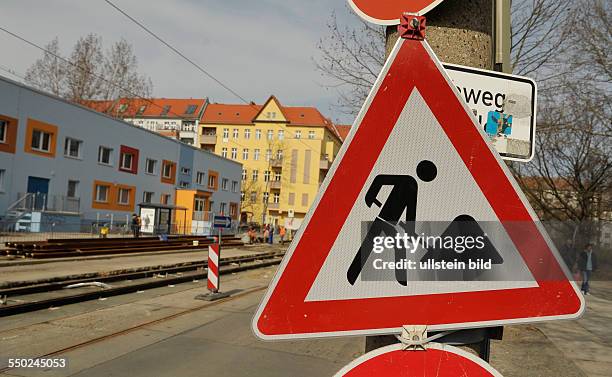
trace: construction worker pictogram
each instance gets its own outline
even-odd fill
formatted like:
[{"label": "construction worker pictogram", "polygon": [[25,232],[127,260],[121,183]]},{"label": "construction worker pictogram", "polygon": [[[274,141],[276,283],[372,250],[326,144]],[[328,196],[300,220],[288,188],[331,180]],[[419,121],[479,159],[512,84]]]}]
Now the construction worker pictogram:
[{"label": "construction worker pictogram", "polygon": [[[417,236],[416,227],[417,216],[418,184],[417,180],[409,175],[378,175],[372,183],[365,196],[365,202],[368,207],[375,205],[381,208],[379,215],[372,222],[364,239],[357,253],[347,271],[347,279],[351,285],[355,284],[374,248],[374,239],[382,234],[386,236],[394,236],[401,230],[410,236]],[[426,248],[428,252],[422,257],[421,262],[429,260],[439,262],[461,261],[467,263],[471,261],[489,261],[493,264],[503,264],[503,259],[474,218],[465,214],[456,217],[440,237],[481,237],[484,241],[484,247],[477,251],[457,253],[454,249],[435,245]],[[433,181],[437,175],[437,167],[432,161],[424,160],[419,163],[416,170],[418,178],[425,183]],[[407,287],[408,279],[406,269],[395,269],[395,276],[398,283]],[[394,245],[396,263],[406,258],[407,253],[406,248],[399,245]],[[394,186],[384,204],[379,201],[377,197],[383,186]],[[464,280],[472,280],[478,277],[480,272],[464,272]],[[405,212],[405,217],[403,222],[401,218]]]}]

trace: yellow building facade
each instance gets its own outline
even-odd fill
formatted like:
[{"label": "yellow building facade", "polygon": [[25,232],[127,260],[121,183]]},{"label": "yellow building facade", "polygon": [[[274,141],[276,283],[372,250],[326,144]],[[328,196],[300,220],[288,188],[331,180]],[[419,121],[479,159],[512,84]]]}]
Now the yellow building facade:
[{"label": "yellow building facade", "polygon": [[273,96],[263,105],[243,105],[209,104],[200,123],[200,142],[202,148],[239,162],[243,164],[241,191],[241,222],[250,223],[282,225],[292,229],[297,229],[314,200],[318,190],[340,148],[342,141],[337,128],[314,107],[285,107]]}]

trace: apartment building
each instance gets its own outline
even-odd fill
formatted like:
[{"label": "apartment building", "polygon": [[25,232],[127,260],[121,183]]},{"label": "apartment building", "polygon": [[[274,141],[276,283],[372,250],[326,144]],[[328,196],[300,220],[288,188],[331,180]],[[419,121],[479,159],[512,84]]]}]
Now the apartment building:
[{"label": "apartment building", "polygon": [[218,155],[242,163],[241,220],[244,222],[269,223],[286,226],[290,229],[297,229],[314,200],[318,190],[340,148],[342,141],[338,131],[331,121],[322,115],[316,108],[283,106],[276,97],[272,96],[262,105],[251,104],[245,105],[223,104],[210,103],[206,108],[200,124],[200,145],[202,149],[213,151]]},{"label": "apartment building", "polygon": [[113,117],[122,119],[135,125],[181,141],[190,145],[199,146],[199,122],[208,103],[208,99],[153,98],[148,100],[133,98],[122,98],[115,101],[91,101],[86,103],[87,106]]},{"label": "apartment building", "polygon": [[23,85],[0,76],[0,222],[11,229],[30,230],[28,223],[81,224],[90,224],[94,221],[107,221],[123,222],[143,204],[157,204],[170,207],[179,205],[182,209],[180,223],[189,231],[194,220],[202,228],[212,212],[239,217],[240,191],[242,167],[240,163],[163,136],[157,133]]}]

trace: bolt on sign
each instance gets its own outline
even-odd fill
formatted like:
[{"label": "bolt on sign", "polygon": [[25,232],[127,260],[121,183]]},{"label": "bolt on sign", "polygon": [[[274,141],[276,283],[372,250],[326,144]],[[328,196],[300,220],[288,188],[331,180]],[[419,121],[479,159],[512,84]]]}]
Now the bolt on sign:
[{"label": "bolt on sign", "polygon": [[[584,301],[549,237],[500,156],[491,145],[489,130],[481,125],[426,41],[400,38],[383,68],[303,223],[253,319],[253,328],[257,336],[265,340],[357,335],[399,334],[404,325],[425,325],[430,330],[449,330],[575,318],[584,312]],[[505,132],[504,120],[497,115],[495,135]],[[495,96],[491,90],[485,97],[494,101]]]},{"label": "bolt on sign", "polygon": [[400,23],[399,15],[405,12],[421,15],[426,13],[441,3],[443,0],[348,0],[349,4],[356,13],[365,20],[380,25],[396,25]]}]

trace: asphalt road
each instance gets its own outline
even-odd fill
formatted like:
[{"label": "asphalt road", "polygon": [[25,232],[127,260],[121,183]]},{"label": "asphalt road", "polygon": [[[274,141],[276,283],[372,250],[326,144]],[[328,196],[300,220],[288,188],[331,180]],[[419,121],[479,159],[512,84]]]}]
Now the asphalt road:
[{"label": "asphalt road", "polygon": [[[69,368],[52,370],[16,369],[5,371],[2,376],[131,376],[229,376],[331,376],[343,366],[360,355],[364,347],[364,338],[342,338],[327,340],[283,342],[262,342],[255,338],[250,329],[251,318],[276,268],[272,267],[228,276],[222,284],[222,290],[241,292],[239,298],[211,305],[193,299],[196,294],[203,292],[203,282],[161,288],[137,294],[115,297],[102,301],[86,303],[5,318],[0,321],[0,357],[32,357],[56,353],[52,357],[66,357],[69,361]],[[522,326],[506,327],[503,341],[493,341],[491,364],[505,376],[553,377],[600,376],[593,369],[585,373],[584,360],[576,359],[576,352],[558,342],[563,333],[558,330],[574,329],[578,325],[588,327],[595,322],[605,323],[596,311],[605,309],[608,302],[590,301],[590,308],[595,311],[587,322],[562,322],[544,326]],[[593,341],[589,333],[582,333],[582,341],[589,341],[591,357],[607,357],[605,346]]]}]

